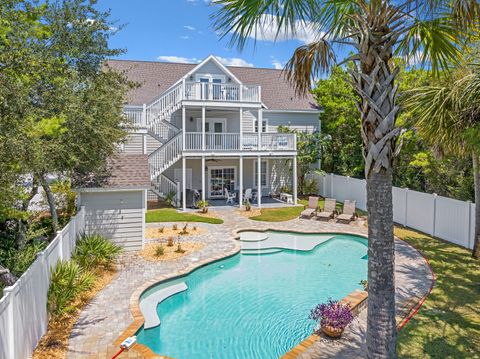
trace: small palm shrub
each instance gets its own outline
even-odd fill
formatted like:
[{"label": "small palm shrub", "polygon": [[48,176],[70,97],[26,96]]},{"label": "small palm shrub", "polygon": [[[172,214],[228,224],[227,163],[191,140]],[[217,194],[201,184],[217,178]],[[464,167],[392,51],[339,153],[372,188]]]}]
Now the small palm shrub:
[{"label": "small palm shrub", "polygon": [[178,229],[178,225],[177,224],[173,224],[172,229],[174,230],[172,231],[177,231]]},{"label": "small palm shrub", "polygon": [[177,248],[175,251],[177,253],[184,253],[187,251],[185,250],[181,247],[181,243],[179,242],[178,241]]},{"label": "small palm shrub", "polygon": [[158,257],[163,256],[165,251],[165,250],[164,246],[160,244],[155,247],[155,256]]},{"label": "small palm shrub", "polygon": [[169,237],[167,241],[167,245],[168,247],[172,247],[174,244],[174,239],[173,237]]},{"label": "small palm shrub", "polygon": [[93,274],[82,269],[79,264],[74,261],[59,261],[57,263],[56,268],[51,270],[51,281],[48,296],[48,300],[47,304],[49,313],[55,315],[61,315],[73,311],[75,308],[73,301],[87,291],[93,285],[95,278]]},{"label": "small palm shrub", "polygon": [[90,270],[95,268],[102,267],[106,269],[111,267],[117,257],[123,250],[120,246],[114,243],[102,235],[96,234],[87,235],[85,234],[77,241],[77,245],[72,258],[83,268]]},{"label": "small palm shrub", "polygon": [[188,223],[186,223],[184,227],[182,229],[180,233],[180,235],[187,235],[188,233]]}]

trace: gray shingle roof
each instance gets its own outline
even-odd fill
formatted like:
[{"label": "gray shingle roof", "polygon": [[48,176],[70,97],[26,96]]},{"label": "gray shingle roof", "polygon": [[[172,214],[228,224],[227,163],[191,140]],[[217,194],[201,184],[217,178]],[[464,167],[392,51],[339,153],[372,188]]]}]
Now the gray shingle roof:
[{"label": "gray shingle roof", "polygon": [[149,189],[151,186],[148,162],[148,156],[143,154],[139,155],[135,155],[117,154],[117,155],[109,159],[104,173],[90,177],[79,190],[86,189],[104,188],[105,189]]},{"label": "gray shingle roof", "polygon": [[[128,105],[141,105],[145,103],[149,103],[160,96],[162,92],[167,89],[196,66],[196,64],[190,64],[124,60],[109,60],[108,65],[113,68],[120,71],[125,71],[130,80],[140,83],[140,87],[132,90],[128,96]],[[237,67],[229,66],[228,69],[241,81],[246,84],[262,86],[262,101],[269,109],[276,110],[310,110],[314,101],[313,96],[310,94],[304,98],[300,98],[296,96],[293,88],[285,80],[281,70],[263,68]]]},{"label": "gray shingle roof", "polygon": [[110,160],[108,166],[109,176],[106,182],[102,187],[107,188],[127,188],[131,187],[138,188],[150,188],[151,186],[148,162],[148,155],[128,155],[120,154]]}]

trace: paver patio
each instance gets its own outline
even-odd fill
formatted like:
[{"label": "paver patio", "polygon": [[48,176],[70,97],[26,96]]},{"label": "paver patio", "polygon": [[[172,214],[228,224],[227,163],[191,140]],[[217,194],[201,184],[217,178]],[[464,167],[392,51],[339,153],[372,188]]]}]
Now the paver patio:
[{"label": "paver patio", "polygon": [[[120,259],[119,274],[83,311],[71,334],[67,358],[111,358],[119,349],[113,343],[133,321],[130,304],[132,294],[145,283],[154,280],[163,280],[191,270],[215,259],[232,255],[239,251],[239,243],[234,238],[234,231],[240,229],[265,229],[288,230],[308,232],[346,232],[366,235],[367,231],[364,226],[341,224],[302,219],[274,223],[254,221],[247,219],[231,208],[217,209],[216,213],[224,220],[224,224],[218,225],[199,223],[195,225],[208,229],[207,233],[193,237],[189,235],[187,241],[199,241],[205,244],[203,249],[174,261],[148,262],[135,253],[124,254]],[[423,257],[414,249],[402,241],[396,240],[396,297],[399,315],[403,315],[402,308],[414,298],[422,298],[428,291],[432,282],[431,272]],[[333,341],[323,338],[316,342],[298,358],[329,358],[362,357],[362,347],[365,340],[366,310],[364,310],[344,334],[343,340]],[[131,351],[120,354],[120,358],[133,358],[140,357],[139,353]],[[171,225],[169,222],[159,224],[147,224],[150,226]]]}]

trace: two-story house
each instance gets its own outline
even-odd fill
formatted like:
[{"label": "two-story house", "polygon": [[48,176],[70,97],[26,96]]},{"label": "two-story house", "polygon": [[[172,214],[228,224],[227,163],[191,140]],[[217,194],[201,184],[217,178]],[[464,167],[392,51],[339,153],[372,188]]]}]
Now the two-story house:
[{"label": "two-story house", "polygon": [[243,67],[225,67],[213,54],[198,64],[109,60],[109,67],[125,72],[131,80],[141,85],[130,92],[125,112],[135,126],[123,147],[123,152],[131,154],[148,154],[152,187],[149,195],[163,198],[172,193],[177,195],[179,206],[185,210],[188,202],[187,195],[189,189],[195,189],[207,200],[225,198],[226,193],[236,193],[236,203],[242,204],[245,190],[257,192],[255,203],[261,208],[263,196],[288,190],[292,195],[293,203],[297,203],[297,160],[296,133],[278,133],[278,126],[287,126],[295,130],[312,132],[320,130],[319,111],[312,106],[313,100],[311,96],[300,98],[296,96],[294,90],[286,81],[281,70]]}]

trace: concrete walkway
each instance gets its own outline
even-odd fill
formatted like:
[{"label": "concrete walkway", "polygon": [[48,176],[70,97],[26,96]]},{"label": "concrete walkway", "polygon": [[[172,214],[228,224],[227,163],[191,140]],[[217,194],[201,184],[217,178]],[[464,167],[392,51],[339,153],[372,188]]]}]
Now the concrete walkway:
[{"label": "concrete walkway", "polygon": [[[311,232],[343,232],[366,235],[366,228],[362,226],[341,224],[302,219],[274,223],[253,221],[241,216],[231,207],[215,211],[225,222],[221,225],[198,223],[198,227],[208,228],[208,232],[194,237],[188,235],[187,241],[199,241],[205,244],[203,249],[174,261],[148,262],[135,253],[126,254],[121,257],[119,275],[102,291],[94,299],[84,310],[75,326],[70,338],[67,358],[110,358],[119,350],[113,343],[133,321],[130,304],[131,297],[135,290],[148,281],[168,279],[216,258],[232,255],[240,250],[239,242],[234,239],[233,231],[240,229],[269,229]],[[432,281],[429,269],[421,255],[411,247],[397,240],[396,245],[396,271],[397,299],[399,309],[413,297],[422,297],[428,290]],[[361,357],[365,330],[366,311],[363,311],[356,322],[345,332],[344,340],[332,342],[323,338],[314,344],[301,358]],[[131,351],[122,354],[119,358],[133,358],[140,357],[138,353]],[[148,226],[169,226],[169,223],[148,224]]]}]

